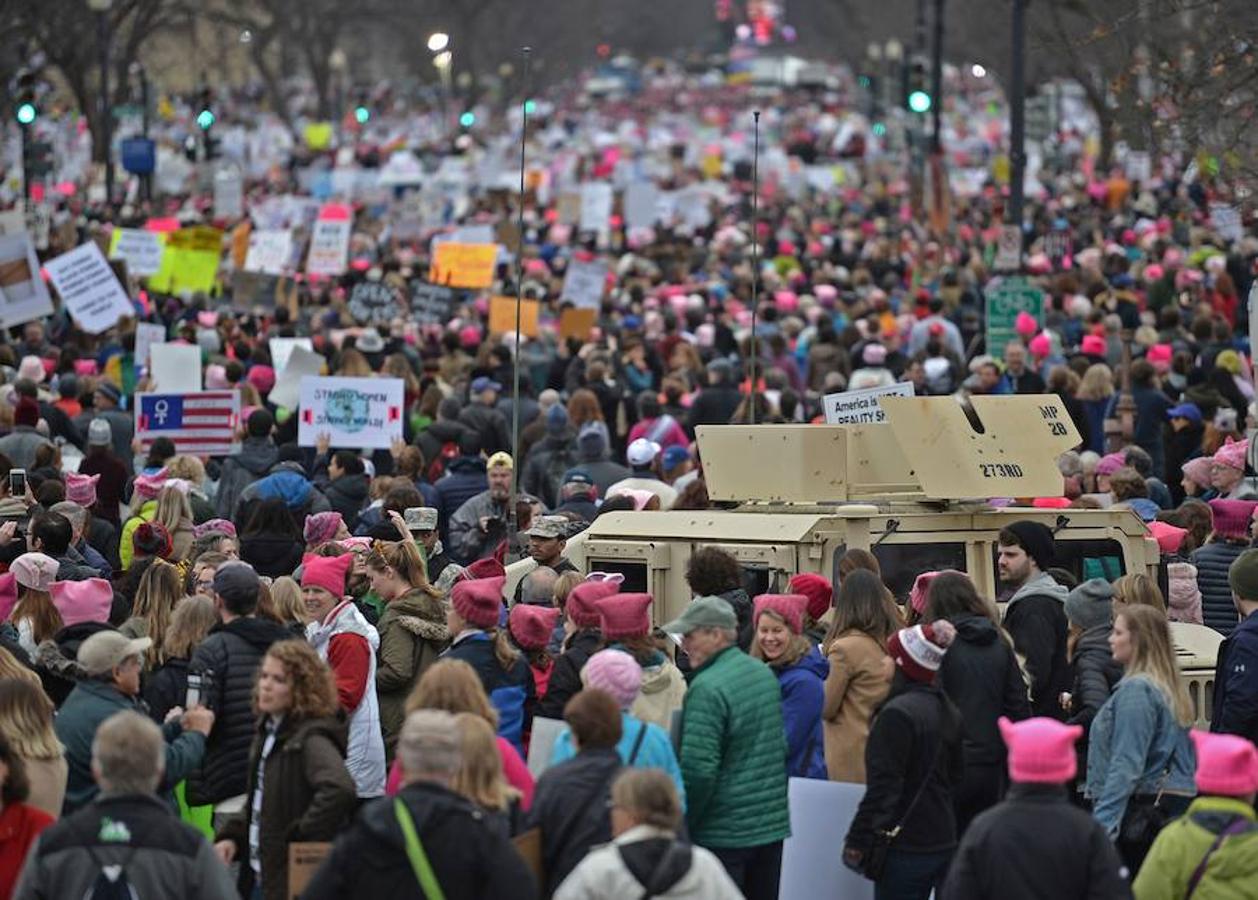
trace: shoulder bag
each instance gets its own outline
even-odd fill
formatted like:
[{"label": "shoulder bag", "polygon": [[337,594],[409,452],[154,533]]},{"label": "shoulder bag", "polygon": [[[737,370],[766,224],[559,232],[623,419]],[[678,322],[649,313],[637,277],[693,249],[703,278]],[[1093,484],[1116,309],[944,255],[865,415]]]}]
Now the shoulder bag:
[{"label": "shoulder bag", "polygon": [[897,824],[891,829],[875,829],[874,833],[875,837],[873,845],[866,854],[863,861],[862,874],[871,881],[879,881],[885,871],[889,851],[924,794],[926,788],[932,778],[943,747],[944,737],[940,734],[929,765],[926,769],[921,783]]},{"label": "shoulder bag", "polygon": [[1208,863],[1213,854],[1219,849],[1227,837],[1243,833],[1256,826],[1243,817],[1238,816],[1221,831],[1190,876],[1184,896],[1184,900],[1190,900],[1200,883],[1207,869]]},{"label": "shoulder bag", "polygon": [[437,879],[415,828],[412,816],[401,799],[394,798],[394,814],[404,835],[407,856],[426,900],[445,900],[445,895]]}]

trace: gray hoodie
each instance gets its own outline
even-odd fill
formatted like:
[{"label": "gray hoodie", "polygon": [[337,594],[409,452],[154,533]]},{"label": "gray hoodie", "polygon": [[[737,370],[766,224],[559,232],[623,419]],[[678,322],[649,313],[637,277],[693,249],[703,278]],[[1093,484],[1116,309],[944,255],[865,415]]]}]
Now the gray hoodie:
[{"label": "gray hoodie", "polygon": [[1041,572],[1028,580],[1011,596],[1006,608],[1006,616],[1018,601],[1028,596],[1041,595],[1046,595],[1058,600],[1064,604],[1069,592],[1067,588],[1057,582],[1047,573]]}]

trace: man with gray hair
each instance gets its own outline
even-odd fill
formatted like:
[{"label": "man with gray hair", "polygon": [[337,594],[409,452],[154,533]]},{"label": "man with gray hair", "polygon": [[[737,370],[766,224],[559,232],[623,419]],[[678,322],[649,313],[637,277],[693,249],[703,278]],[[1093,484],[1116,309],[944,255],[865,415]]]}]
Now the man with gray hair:
[{"label": "man with gray hair", "polygon": [[[341,835],[303,895],[306,900],[327,900],[432,897],[442,895],[453,898],[534,898],[539,895],[534,877],[507,837],[509,826],[501,814],[485,811],[450,789],[462,761],[462,732],[481,727],[486,740],[493,738],[488,725],[479,720],[462,722],[446,711],[422,709],[408,715],[396,746],[404,786],[395,798],[378,799],[364,808],[348,831]],[[420,856],[428,865],[413,869],[411,857]]]},{"label": "man with gray hair", "polygon": [[531,605],[548,606],[553,606],[554,586],[559,576],[557,572],[548,566],[539,566],[528,573],[521,579],[517,586],[515,602]]},{"label": "man with gray hair", "polygon": [[62,514],[70,523],[72,531],[72,539],[67,555],[72,560],[96,570],[102,578],[111,579],[113,574],[113,567],[98,551],[87,542],[85,532],[88,521],[88,511],[78,503],[66,500],[56,503],[49,508],[50,512]]},{"label": "man with gray hair", "polygon": [[219,862],[204,835],[179,820],[155,793],[164,773],[166,752],[162,732],[150,719],[132,710],[114,714],[101,724],[93,740],[91,769],[101,791],[96,801],[45,830],[32,848],[13,896],[22,900],[50,897],[85,897],[111,891],[120,895],[144,898],[172,897],[233,899],[237,894],[227,869]]}]

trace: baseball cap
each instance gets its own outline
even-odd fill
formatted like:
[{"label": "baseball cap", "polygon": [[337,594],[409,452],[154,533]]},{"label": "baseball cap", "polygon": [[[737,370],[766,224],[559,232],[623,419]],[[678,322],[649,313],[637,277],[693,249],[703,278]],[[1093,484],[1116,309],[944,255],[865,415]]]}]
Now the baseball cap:
[{"label": "baseball cap", "polygon": [[627,460],[631,466],[642,466],[649,465],[659,453],[661,449],[659,444],[644,438],[639,438],[631,443],[627,450]]},{"label": "baseball cap", "polygon": [[542,516],[537,519],[525,533],[528,536],[548,539],[563,538],[567,536],[569,521],[565,516]]},{"label": "baseball cap", "polygon": [[731,605],[723,598],[712,596],[698,597],[691,602],[677,619],[663,626],[664,632],[672,634],[685,635],[697,629],[707,627],[732,629],[737,627],[737,617]]},{"label": "baseball cap", "polygon": [[487,469],[492,469],[502,467],[509,469],[513,469],[513,461],[511,455],[503,451],[498,451],[489,457],[487,463]]},{"label": "baseball cap", "polygon": [[594,486],[594,481],[588,470],[581,468],[573,468],[565,472],[561,480],[561,485],[579,484]]},{"label": "baseball cap", "polygon": [[1200,408],[1194,403],[1188,402],[1175,405],[1167,411],[1167,419],[1182,418],[1198,423],[1202,422],[1202,414]]},{"label": "baseball cap", "polygon": [[492,390],[498,392],[502,390],[501,384],[486,376],[481,376],[474,379],[471,384],[471,393],[478,394],[487,390]]},{"label": "baseball cap", "polygon": [[407,529],[411,531],[431,531],[437,529],[438,519],[438,510],[430,507],[412,507],[404,510],[404,519]]},{"label": "baseball cap", "polygon": [[691,457],[688,449],[678,445],[673,445],[664,450],[662,457],[662,466],[665,471],[670,471],[690,460]]},{"label": "baseball cap", "polygon": [[100,418],[96,418],[90,421],[88,432],[88,444],[94,446],[107,446],[112,445],[112,429],[110,424],[106,419]]},{"label": "baseball cap", "polygon": [[260,578],[250,564],[240,561],[231,561],[223,564],[216,570],[213,581],[213,591],[227,599],[246,599],[257,594],[260,588]]},{"label": "baseball cap", "polygon": [[99,676],[108,673],[127,659],[144,653],[152,646],[152,639],[147,637],[129,639],[119,631],[103,630],[89,636],[81,645],[75,659],[88,675]]}]

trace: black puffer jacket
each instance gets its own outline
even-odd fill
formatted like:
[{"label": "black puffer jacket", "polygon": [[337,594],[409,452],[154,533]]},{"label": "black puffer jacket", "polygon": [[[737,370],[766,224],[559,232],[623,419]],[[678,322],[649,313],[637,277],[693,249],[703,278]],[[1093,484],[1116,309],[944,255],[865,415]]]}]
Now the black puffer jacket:
[{"label": "black puffer jacket", "polygon": [[370,484],[370,480],[365,473],[343,475],[338,478],[317,484],[325,495],[333,511],[339,512],[351,533],[357,526],[359,514],[367,502]]},{"label": "black puffer jacket", "polygon": [[151,718],[158,724],[163,723],[168,712],[175,707],[185,705],[189,659],[170,659],[145,677],[143,683],[142,694]]},{"label": "black puffer jacket", "polygon": [[1005,760],[1005,746],[996,721],[1002,715],[1016,721],[1030,717],[1030,707],[1028,690],[1011,645],[1001,637],[995,623],[983,616],[969,615],[952,619],[958,634],[945,655],[939,672],[938,683],[961,712],[963,720],[962,738],[966,766],[1001,763]]},{"label": "black puffer jacket", "polygon": [[547,882],[543,887],[545,896],[550,896],[567,875],[577,866],[593,846],[606,843],[611,839],[610,811],[607,804],[611,783],[621,768],[621,759],[616,749],[591,749],[579,752],[577,756],[547,770],[538,781],[535,795],[528,816],[527,827],[540,826],[542,839],[542,856]]},{"label": "black puffer jacket", "polygon": [[745,652],[750,652],[751,643],[754,636],[755,628],[753,617],[753,603],[746,590],[742,588],[737,588],[717,595],[722,599],[726,600],[732,607],[737,617],[738,646]]},{"label": "black puffer jacket", "polygon": [[203,767],[188,780],[187,795],[190,806],[216,803],[246,793],[249,773],[248,760],[257,722],[252,706],[252,693],[256,673],[268,648],[275,642],[292,638],[292,634],[283,626],[268,620],[246,617],[216,626],[195,651],[189,665],[189,672],[213,672],[213,682],[207,705],[215,712],[216,719],[208,740]]},{"label": "black puffer jacket", "polygon": [[562,719],[564,706],[570,698],[583,689],[580,674],[589,658],[601,647],[603,642],[599,629],[583,629],[574,633],[567,642],[565,651],[557,658],[553,667],[546,694],[537,707],[536,715],[547,718]]},{"label": "black puffer jacket", "polygon": [[1247,544],[1223,540],[1215,540],[1199,548],[1191,555],[1190,560],[1198,569],[1197,583],[1202,596],[1203,624],[1227,636],[1234,629],[1238,621],[1228,577],[1228,571],[1233,561],[1247,548]]},{"label": "black puffer jacket", "polygon": [[1071,692],[1071,704],[1069,724],[1082,726],[1084,734],[1075,746],[1080,780],[1085,776],[1088,753],[1088,734],[1092,720],[1109,698],[1123,674],[1123,666],[1114,660],[1108,642],[1112,626],[1104,625],[1089,629],[1081,635],[1075,645],[1072,661],[1074,676]]}]

